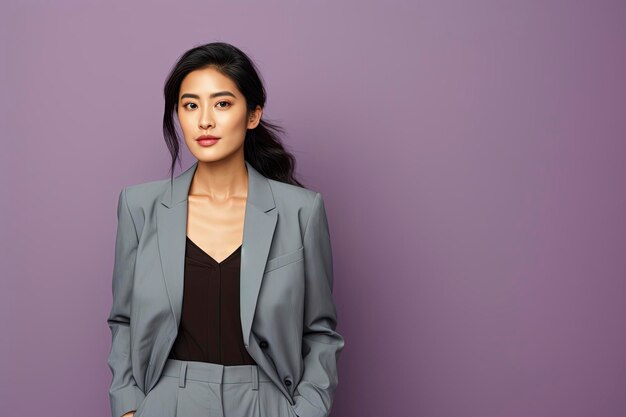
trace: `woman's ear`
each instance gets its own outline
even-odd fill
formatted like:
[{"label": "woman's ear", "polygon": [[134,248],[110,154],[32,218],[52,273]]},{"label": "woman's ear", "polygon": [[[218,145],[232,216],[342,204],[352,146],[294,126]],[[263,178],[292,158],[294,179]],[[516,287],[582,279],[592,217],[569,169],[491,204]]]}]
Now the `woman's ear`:
[{"label": "woman's ear", "polygon": [[263,112],[263,108],[261,106],[257,105],[257,106],[250,114],[248,118],[248,123],[247,128],[249,129],[253,129],[257,127],[260,122],[261,117]]}]

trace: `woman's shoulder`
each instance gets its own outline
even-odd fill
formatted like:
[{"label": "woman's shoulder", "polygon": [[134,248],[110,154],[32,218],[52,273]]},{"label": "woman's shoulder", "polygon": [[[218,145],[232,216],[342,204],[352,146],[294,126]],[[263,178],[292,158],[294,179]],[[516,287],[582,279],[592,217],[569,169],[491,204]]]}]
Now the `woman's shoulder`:
[{"label": "woman's shoulder", "polygon": [[152,204],[166,189],[170,182],[170,178],[166,179],[163,179],[131,184],[126,185],[124,188],[128,201],[132,201],[136,205]]},{"label": "woman's shoulder", "polygon": [[286,183],[278,181],[272,179],[268,179],[274,198],[277,202],[299,206],[307,206],[312,203],[319,191],[317,191],[293,184]]}]

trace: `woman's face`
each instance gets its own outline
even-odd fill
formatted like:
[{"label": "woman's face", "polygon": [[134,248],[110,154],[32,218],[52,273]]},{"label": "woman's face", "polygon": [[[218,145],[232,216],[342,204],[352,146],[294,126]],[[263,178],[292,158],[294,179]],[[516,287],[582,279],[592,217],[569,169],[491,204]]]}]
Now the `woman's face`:
[{"label": "woman's face", "polygon": [[[243,155],[243,146],[247,129],[253,129],[258,125],[263,109],[259,106],[247,117],[246,100],[232,80],[213,68],[206,68],[190,72],[182,81],[179,94],[178,109],[178,118],[187,146],[192,154],[200,161],[207,162],[219,160],[232,156],[239,152]],[[202,146],[196,139],[204,134],[220,138],[214,144]]]}]

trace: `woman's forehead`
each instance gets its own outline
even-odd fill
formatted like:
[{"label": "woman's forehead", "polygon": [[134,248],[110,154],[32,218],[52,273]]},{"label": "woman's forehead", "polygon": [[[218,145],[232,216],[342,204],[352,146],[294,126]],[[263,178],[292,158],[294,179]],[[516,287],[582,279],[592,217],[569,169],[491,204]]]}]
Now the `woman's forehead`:
[{"label": "woman's forehead", "polygon": [[227,95],[233,96],[236,98],[241,95],[233,81],[228,77],[213,68],[205,68],[190,72],[183,80],[181,84],[180,93],[181,99],[184,94],[189,94],[201,97],[213,98],[218,96]]}]

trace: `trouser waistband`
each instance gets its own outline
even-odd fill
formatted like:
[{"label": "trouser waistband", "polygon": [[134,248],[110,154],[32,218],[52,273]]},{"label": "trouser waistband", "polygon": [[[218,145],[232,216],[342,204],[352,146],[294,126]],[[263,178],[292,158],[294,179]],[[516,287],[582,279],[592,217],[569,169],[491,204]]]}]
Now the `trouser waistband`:
[{"label": "trouser waistband", "polygon": [[272,381],[257,365],[239,365],[227,366],[219,364],[206,362],[177,360],[168,358],[163,370],[163,375],[179,377],[179,386],[184,388],[186,380],[217,383],[252,383],[252,389],[257,390],[259,381]]}]

